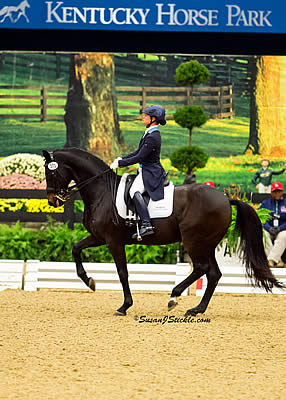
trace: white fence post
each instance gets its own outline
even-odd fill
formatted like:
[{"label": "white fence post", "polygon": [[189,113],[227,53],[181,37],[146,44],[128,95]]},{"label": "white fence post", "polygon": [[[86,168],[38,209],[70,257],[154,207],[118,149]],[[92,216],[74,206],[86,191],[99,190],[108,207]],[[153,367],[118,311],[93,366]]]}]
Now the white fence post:
[{"label": "white fence post", "polygon": [[40,260],[27,260],[26,265],[26,273],[24,281],[24,290],[31,291],[36,291],[38,287],[38,273],[40,264]]}]

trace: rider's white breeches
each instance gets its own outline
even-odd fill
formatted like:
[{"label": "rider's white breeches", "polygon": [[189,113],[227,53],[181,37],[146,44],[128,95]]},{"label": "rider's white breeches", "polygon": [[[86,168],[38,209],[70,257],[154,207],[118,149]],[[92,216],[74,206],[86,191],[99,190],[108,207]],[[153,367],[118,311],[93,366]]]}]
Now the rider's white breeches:
[{"label": "rider's white breeches", "polygon": [[142,171],[143,170],[139,169],[139,173],[135,179],[131,187],[130,192],[130,197],[133,199],[135,192],[139,191],[141,194],[145,192],[145,189],[142,177]]}]

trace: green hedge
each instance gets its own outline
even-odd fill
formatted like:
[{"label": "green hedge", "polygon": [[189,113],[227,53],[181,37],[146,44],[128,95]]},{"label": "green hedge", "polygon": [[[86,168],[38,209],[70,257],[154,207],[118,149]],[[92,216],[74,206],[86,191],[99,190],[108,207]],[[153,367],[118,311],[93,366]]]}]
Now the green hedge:
[{"label": "green hedge", "polygon": [[[67,224],[56,224],[51,221],[47,226],[39,230],[32,230],[25,228],[18,222],[14,226],[0,225],[0,259],[35,259],[43,261],[73,261],[72,252],[72,245],[88,235],[88,233],[81,224],[75,224],[74,230],[69,229]],[[126,246],[127,263],[158,263],[165,264],[176,263],[176,252],[179,248],[179,243],[169,245],[157,246],[134,245]],[[82,260],[85,262],[114,262],[111,254],[107,246],[102,246],[95,248],[89,248],[82,251]]]},{"label": "green hedge", "polygon": [[[0,259],[37,259],[43,261],[73,261],[72,252],[72,247],[76,242],[89,235],[82,224],[75,224],[73,231],[68,228],[67,224],[56,223],[50,219],[48,225],[38,230],[32,230],[25,228],[18,222],[13,226],[0,225]],[[169,264],[176,263],[176,251],[180,249],[180,243],[175,243],[162,246],[158,245],[149,246],[141,245],[131,245],[125,246],[127,259],[127,263],[140,263],[153,264],[151,263]],[[82,260],[86,262],[114,262],[112,256],[107,246],[102,246],[95,248],[89,248],[82,251]],[[233,205],[232,210],[232,220],[228,230],[224,238],[231,252],[236,250],[239,234],[235,229],[237,209]],[[265,209],[256,210],[262,224],[264,224],[270,217],[270,211]]]}]

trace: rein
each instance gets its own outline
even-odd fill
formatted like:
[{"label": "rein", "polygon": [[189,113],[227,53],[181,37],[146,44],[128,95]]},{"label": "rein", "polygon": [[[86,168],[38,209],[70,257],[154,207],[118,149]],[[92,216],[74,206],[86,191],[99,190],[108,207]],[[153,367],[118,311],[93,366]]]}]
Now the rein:
[{"label": "rein", "polygon": [[[81,189],[87,185],[92,181],[102,176],[111,171],[112,170],[108,168],[108,169],[97,175],[93,176],[78,184],[75,184],[71,186],[66,189],[61,189],[60,192],[55,194],[55,197],[62,201],[64,203],[71,199],[73,195],[74,195]],[[114,194],[113,190],[112,189],[112,198]]]}]

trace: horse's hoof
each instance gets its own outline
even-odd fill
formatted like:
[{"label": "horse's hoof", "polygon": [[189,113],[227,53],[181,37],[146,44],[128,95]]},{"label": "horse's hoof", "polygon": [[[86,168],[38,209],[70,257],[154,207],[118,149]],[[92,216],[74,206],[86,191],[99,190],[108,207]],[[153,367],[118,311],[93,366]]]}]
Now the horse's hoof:
[{"label": "horse's hoof", "polygon": [[168,311],[170,311],[176,307],[178,303],[177,301],[171,300],[170,300],[168,304]]},{"label": "horse's hoof", "polygon": [[117,310],[113,315],[116,316],[126,316],[126,312],[122,312]]},{"label": "horse's hoof", "polygon": [[90,289],[93,291],[95,291],[95,287],[96,289],[95,284],[95,280],[93,278],[89,278],[89,284],[88,284]]},{"label": "horse's hoof", "polygon": [[195,310],[195,309],[191,309],[187,310],[187,311],[184,316],[186,317],[191,316],[195,316],[200,312]]}]

